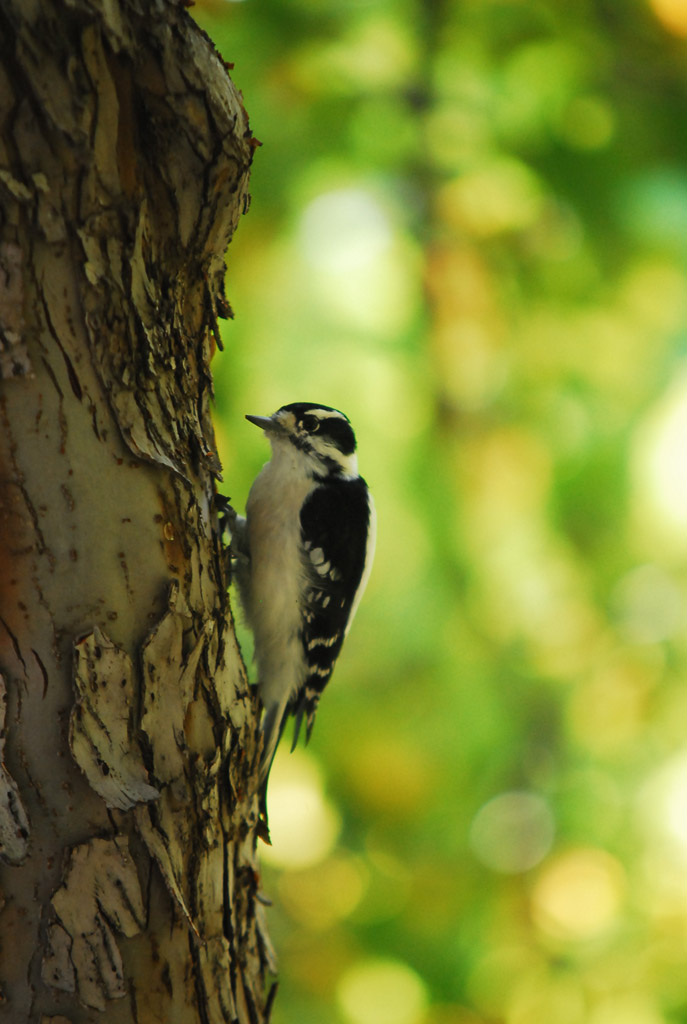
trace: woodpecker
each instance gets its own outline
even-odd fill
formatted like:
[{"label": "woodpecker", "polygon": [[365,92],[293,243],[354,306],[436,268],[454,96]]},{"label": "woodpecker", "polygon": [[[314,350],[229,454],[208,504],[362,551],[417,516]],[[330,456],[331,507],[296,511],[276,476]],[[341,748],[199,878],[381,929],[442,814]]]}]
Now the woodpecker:
[{"label": "woodpecker", "polygon": [[326,405],[300,402],[283,406],[269,417],[249,415],[245,418],[263,430],[271,445],[272,455],[253,482],[247,501],[245,518],[236,517],[231,546],[239,551],[236,574],[247,624],[253,631],[259,695],[264,710],[261,727],[264,738],[259,775],[263,796],[277,745],[289,715],[295,716],[293,750],[304,720],[307,741],[310,737],[319,700],[329,680],[369,578],[375,549],[376,517],[374,502],[364,479],[358,473],[355,434],[346,415]]}]

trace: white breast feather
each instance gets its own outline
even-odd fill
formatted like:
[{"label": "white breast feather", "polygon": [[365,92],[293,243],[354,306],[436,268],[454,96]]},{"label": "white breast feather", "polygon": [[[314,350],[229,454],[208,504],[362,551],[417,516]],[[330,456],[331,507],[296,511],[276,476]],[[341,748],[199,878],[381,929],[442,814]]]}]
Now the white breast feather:
[{"label": "white breast feather", "polygon": [[[273,459],[263,467],[252,486],[246,507],[250,556],[250,575],[243,588],[243,601],[247,620],[254,634],[261,699],[266,708],[277,703],[283,707],[302,685],[306,675],[306,666],[299,637],[301,625],[301,594],[305,581],[299,513],[306,496],[315,486],[311,476],[303,471],[299,455],[287,441],[288,447],[281,444],[274,445]],[[260,602],[260,595],[269,595],[269,603]]]}]

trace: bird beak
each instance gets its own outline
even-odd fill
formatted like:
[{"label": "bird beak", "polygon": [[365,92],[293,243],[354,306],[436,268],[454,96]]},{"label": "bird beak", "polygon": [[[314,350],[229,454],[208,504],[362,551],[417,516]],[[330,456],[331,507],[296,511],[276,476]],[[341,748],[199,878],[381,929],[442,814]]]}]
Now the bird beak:
[{"label": "bird beak", "polygon": [[277,421],[270,417],[257,416],[249,414],[246,414],[245,418],[249,421],[262,429],[267,433],[276,434],[280,434],[285,432],[283,426]]}]

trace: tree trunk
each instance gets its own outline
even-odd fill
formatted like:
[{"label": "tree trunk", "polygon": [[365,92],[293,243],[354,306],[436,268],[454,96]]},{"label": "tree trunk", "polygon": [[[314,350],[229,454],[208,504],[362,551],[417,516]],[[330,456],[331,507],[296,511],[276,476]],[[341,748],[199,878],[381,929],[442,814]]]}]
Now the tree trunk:
[{"label": "tree trunk", "polygon": [[173,0],[2,0],[0,15],[0,667],[0,1018],[13,1024],[59,1022],[263,1022],[265,971],[270,956],[256,897],[255,828],[256,708],[236,644],[213,497],[219,465],[214,449],[209,361],[218,335],[216,317],[228,312],[223,296],[224,251],[246,203],[253,142],[239,98],[209,40]]}]

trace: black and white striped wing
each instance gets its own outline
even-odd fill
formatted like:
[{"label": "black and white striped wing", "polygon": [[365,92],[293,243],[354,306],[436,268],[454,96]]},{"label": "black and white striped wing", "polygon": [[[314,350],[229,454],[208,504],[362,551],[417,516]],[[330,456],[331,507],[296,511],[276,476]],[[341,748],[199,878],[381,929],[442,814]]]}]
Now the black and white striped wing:
[{"label": "black and white striped wing", "polygon": [[319,698],[331,675],[368,576],[374,545],[374,508],[366,485],[363,479],[334,478],[324,482],[313,491],[304,504],[300,516],[309,585],[301,638],[308,671],[304,685],[294,701],[292,711],[296,715],[295,744],[302,719],[306,719],[307,739],[311,732]]}]

